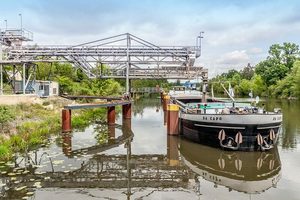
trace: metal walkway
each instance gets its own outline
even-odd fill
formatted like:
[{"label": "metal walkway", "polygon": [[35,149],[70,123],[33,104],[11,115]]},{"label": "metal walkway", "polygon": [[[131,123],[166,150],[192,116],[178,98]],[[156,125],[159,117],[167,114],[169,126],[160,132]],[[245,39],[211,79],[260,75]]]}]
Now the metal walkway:
[{"label": "metal walkway", "polygon": [[3,49],[4,57],[3,61],[0,56],[0,65],[23,65],[23,67],[29,66],[41,62],[68,62],[72,63],[74,67],[81,69],[89,78],[122,78],[126,79],[126,92],[129,93],[129,79],[199,79],[197,78],[207,79],[207,70],[199,66],[194,66],[196,60],[201,54],[201,32],[196,41],[196,46],[175,46],[169,47],[156,45],[129,33],[122,34],[81,44],[75,45],[58,46],[22,45],[22,41],[26,42],[23,36],[17,40],[10,41],[10,34],[5,31],[0,34],[2,43],[6,47]]}]

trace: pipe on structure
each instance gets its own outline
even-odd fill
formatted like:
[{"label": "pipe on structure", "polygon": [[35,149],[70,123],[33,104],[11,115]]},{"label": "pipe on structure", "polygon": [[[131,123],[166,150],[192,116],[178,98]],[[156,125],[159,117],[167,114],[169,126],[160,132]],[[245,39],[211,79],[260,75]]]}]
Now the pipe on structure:
[{"label": "pipe on structure", "polygon": [[179,106],[176,104],[168,104],[167,107],[167,134],[170,135],[179,135]]},{"label": "pipe on structure", "polygon": [[122,111],[123,119],[131,119],[131,103],[129,104],[122,105]]},{"label": "pipe on structure", "polygon": [[202,97],[202,103],[206,103],[206,99],[207,87],[208,81],[206,77],[203,77],[203,81],[202,94],[203,92]]},{"label": "pipe on structure", "polygon": [[62,131],[63,133],[70,132],[72,131],[71,122],[71,110],[69,109],[63,109],[62,112]]},{"label": "pipe on structure", "polygon": [[115,125],[115,117],[116,119],[115,114],[115,106],[110,106],[112,107],[107,107],[107,121],[108,125]]}]

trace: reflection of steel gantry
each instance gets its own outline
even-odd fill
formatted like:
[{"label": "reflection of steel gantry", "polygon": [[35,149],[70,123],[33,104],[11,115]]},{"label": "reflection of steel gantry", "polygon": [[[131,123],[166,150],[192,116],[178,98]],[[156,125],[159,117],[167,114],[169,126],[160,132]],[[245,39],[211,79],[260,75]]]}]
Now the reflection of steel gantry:
[{"label": "reflection of steel gantry", "polygon": [[[195,60],[200,54],[201,43],[197,42],[197,46],[190,46],[186,47],[180,46],[165,47],[155,45],[131,34],[127,33],[77,45],[69,46],[41,46],[37,45],[31,46],[13,45],[14,41],[11,42],[9,38],[6,38],[6,32],[2,33],[3,41],[10,41],[2,44],[9,45],[5,50],[5,59],[1,63],[3,64],[28,65],[39,62],[61,62],[66,61],[72,63],[74,67],[81,69],[89,78],[126,78],[127,93],[129,90],[129,79],[195,79],[207,77],[207,70],[202,67],[194,66]],[[104,66],[109,65],[109,70]]]},{"label": "reflection of steel gantry", "polygon": [[[38,153],[30,154],[28,158],[22,160],[24,164],[21,163],[15,164],[18,170],[19,174],[15,174],[15,178],[13,179],[8,175],[0,174],[0,180],[10,188],[9,191],[0,192],[0,197],[6,197],[7,199],[14,198],[18,195],[22,195],[22,191],[14,188],[26,188],[30,191],[34,190],[36,182],[39,181],[42,187],[47,188],[99,188],[128,189],[123,193],[127,194],[128,200],[133,193],[131,189],[136,188],[187,188],[189,181],[192,175],[190,171],[181,163],[174,165],[168,165],[168,155],[151,154],[141,155],[131,155],[131,137],[129,137],[124,146],[127,150],[127,155],[107,155],[103,154],[94,156],[78,164],[78,168],[74,170],[68,171],[54,170],[53,167],[43,173],[36,172],[37,168],[30,167],[41,163],[35,161],[43,159],[37,159]],[[53,161],[49,157],[44,157],[44,160],[49,159],[51,165],[53,165]],[[179,151],[176,147],[173,151]],[[15,170],[13,168],[7,171]]]}]

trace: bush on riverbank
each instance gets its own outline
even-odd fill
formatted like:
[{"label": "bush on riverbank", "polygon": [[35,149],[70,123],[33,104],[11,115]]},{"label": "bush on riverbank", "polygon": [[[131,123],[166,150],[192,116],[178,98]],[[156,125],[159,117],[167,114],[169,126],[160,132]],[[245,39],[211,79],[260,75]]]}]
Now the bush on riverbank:
[{"label": "bush on riverbank", "polygon": [[282,45],[278,44],[272,45],[269,50],[269,56],[254,67],[249,65],[240,71],[234,70],[230,70],[226,73],[217,76],[209,81],[210,87],[214,84],[214,92],[219,94],[224,93],[224,91],[220,84],[220,82],[224,84],[227,89],[230,82],[234,90],[236,95],[242,97],[247,96],[252,89],[254,96],[262,96],[286,98],[300,98],[300,61],[299,59],[300,55],[299,46],[292,43],[283,43]]},{"label": "bush on riverbank", "polygon": [[11,120],[12,120],[16,117],[15,116],[10,108],[11,107],[5,106],[0,106],[0,133],[3,133],[4,126]]},{"label": "bush on riverbank", "polygon": [[[6,160],[11,159],[14,153],[18,152],[22,153],[39,147],[48,143],[50,135],[60,134],[61,130],[61,117],[60,112],[62,107],[63,106],[59,105],[53,106],[57,109],[49,110],[39,104],[27,105],[21,104],[23,105],[11,106],[6,106],[4,110],[6,114],[8,109],[12,118],[9,119],[15,118],[14,124],[19,124],[14,128],[10,129],[17,129],[14,133],[6,134],[2,133],[0,136],[0,160]],[[97,109],[93,109],[79,110],[72,111],[72,128],[76,130],[77,129],[83,129],[87,126],[92,122],[96,120],[105,120],[106,113],[106,109],[102,108]]]}]

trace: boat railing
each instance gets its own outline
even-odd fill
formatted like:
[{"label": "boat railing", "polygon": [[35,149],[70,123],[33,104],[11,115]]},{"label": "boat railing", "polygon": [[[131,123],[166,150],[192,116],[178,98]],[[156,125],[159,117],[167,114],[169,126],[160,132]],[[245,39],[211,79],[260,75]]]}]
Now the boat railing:
[{"label": "boat railing", "polygon": [[175,99],[174,102],[175,103],[179,106],[180,110],[186,112],[187,110],[187,106],[188,108],[187,104],[184,103],[180,101]]}]

